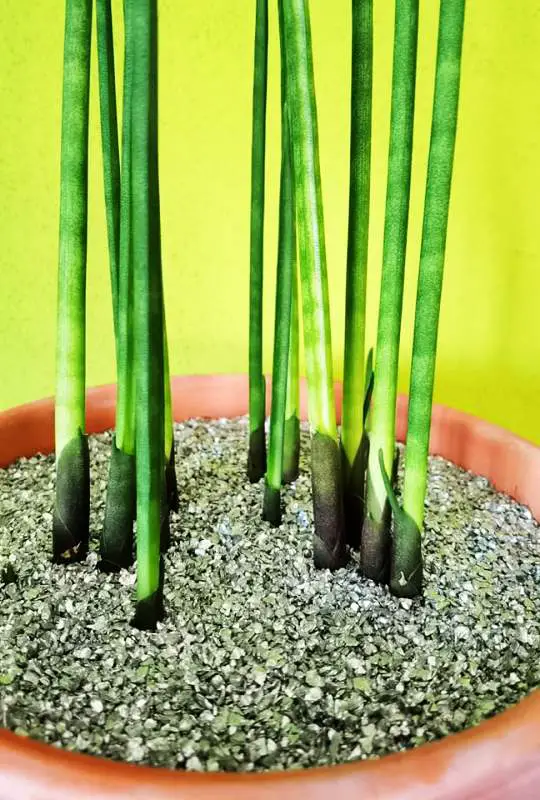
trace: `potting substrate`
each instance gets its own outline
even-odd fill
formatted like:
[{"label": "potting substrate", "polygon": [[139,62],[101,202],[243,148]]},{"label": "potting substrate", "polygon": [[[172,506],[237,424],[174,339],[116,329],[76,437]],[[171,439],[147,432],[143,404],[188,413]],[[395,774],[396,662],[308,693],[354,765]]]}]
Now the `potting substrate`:
[{"label": "potting substrate", "polygon": [[92,547],[85,563],[64,567],[51,564],[50,541],[54,495],[54,456],[38,456],[18,461],[0,473],[0,726],[67,749],[119,760],[193,770],[255,771],[334,764],[403,750],[469,727],[515,703],[540,683],[540,530],[529,509],[491,488],[489,482],[436,457],[430,458],[424,550],[425,585],[423,599],[399,601],[385,588],[363,578],[355,555],[346,567],[335,572],[314,570],[311,557],[312,517],[308,429],[303,427],[301,476],[283,491],[283,524],[276,529],[261,520],[262,483],[251,485],[245,477],[247,421],[243,419],[191,420],[175,426],[177,470],[181,497],[179,513],[171,516],[171,546],[166,556],[165,619],[154,633],[137,631],[128,623],[134,612],[134,568],[112,576],[98,571],[97,543],[104,512],[111,434],[90,437],[92,496]]}]

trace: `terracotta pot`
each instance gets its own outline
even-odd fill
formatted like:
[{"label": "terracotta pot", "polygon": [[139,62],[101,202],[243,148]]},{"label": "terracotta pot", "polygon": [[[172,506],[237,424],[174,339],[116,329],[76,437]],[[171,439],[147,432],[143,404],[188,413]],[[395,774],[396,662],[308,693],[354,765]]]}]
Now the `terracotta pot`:
[{"label": "terracotta pot", "polygon": [[[344,800],[491,800],[540,798],[540,692],[534,692],[515,707],[470,730],[403,753],[338,767],[253,775],[183,773],[117,763],[63,751],[0,731],[0,800],[81,800],[143,798],[147,800],[256,800],[309,798],[313,800],[335,797]],[[496,487],[530,506],[537,519],[540,514],[540,449],[499,428],[458,411],[436,405],[433,416],[431,451],[490,479]],[[174,379],[174,414],[177,421],[193,416],[234,416],[247,412],[247,384],[245,376],[186,376]],[[0,414],[0,465],[6,465],[16,458],[53,450],[53,401],[49,399],[22,406]],[[114,425],[114,387],[99,387],[88,392],[88,431],[98,432]],[[398,413],[398,438],[403,439],[406,427],[406,399],[400,398]],[[342,392],[336,387],[336,397],[339,410]]]}]

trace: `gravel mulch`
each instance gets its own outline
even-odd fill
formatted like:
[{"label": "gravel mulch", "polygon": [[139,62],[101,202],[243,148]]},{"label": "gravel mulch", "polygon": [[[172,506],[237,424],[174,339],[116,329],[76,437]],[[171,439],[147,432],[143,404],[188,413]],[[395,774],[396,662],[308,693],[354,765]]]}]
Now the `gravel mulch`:
[{"label": "gravel mulch", "polygon": [[[133,612],[134,571],[109,576],[99,573],[95,549],[83,564],[64,568],[50,564],[49,547],[54,481],[54,458],[37,456],[0,472],[0,725],[66,748],[128,761],[196,770],[259,770],[314,766],[376,756],[432,740],[474,724],[512,704],[540,683],[540,532],[528,509],[493,490],[486,480],[467,473],[439,458],[431,458],[425,539],[425,598],[421,601],[396,600],[384,589],[361,578],[355,560],[334,574],[314,571],[310,559],[312,522],[309,479],[306,472],[307,434],[303,433],[303,473],[285,492],[284,524],[277,531],[261,521],[262,485],[250,485],[245,478],[246,420],[191,421],[176,426],[178,476],[181,493],[181,511],[171,519],[172,548],[166,558],[165,600],[168,614],[156,633],[139,632],[128,625]],[[91,438],[94,549],[103,517],[110,434]]]}]

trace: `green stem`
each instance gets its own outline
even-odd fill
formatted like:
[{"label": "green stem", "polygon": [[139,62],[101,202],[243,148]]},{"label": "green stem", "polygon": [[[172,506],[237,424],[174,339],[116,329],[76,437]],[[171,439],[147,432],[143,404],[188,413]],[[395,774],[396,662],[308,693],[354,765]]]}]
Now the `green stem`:
[{"label": "green stem", "polygon": [[349,217],[347,271],[343,395],[341,440],[344,468],[345,509],[348,542],[354,546],[359,542],[363,516],[365,468],[364,424],[363,419],[366,296],[369,220],[372,105],[373,17],[372,0],[352,0],[352,59]]},{"label": "green stem", "polygon": [[413,523],[402,536],[397,536],[392,567],[392,589],[404,593],[418,593],[421,588],[421,558],[420,539],[424,518],[424,503],[426,494],[428,454],[438,329],[456,133],[465,6],[465,0],[441,0],[433,115],[426,192],[414,332],[403,495],[403,511]]},{"label": "green stem", "polygon": [[256,16],[254,62],[252,139],[251,184],[250,253],[249,371],[249,432],[248,477],[253,482],[258,481],[266,471],[265,422],[265,381],[263,373],[263,268],[264,222],[267,78],[268,42],[268,0],[256,0]]},{"label": "green stem", "polygon": [[56,499],[53,527],[53,558],[58,561],[75,559],[85,555],[89,532],[89,472],[87,443],[85,437],[85,321],[87,231],[89,85],[90,81],[90,55],[92,12],[92,0],[66,0],[62,121],[60,215],[57,329],[57,361],[55,419],[55,437],[57,476]]},{"label": "green stem", "polygon": [[118,287],[117,362],[118,387],[116,417],[116,435],[118,448],[131,455],[135,454],[135,412],[134,347],[133,325],[134,305],[132,198],[132,147],[133,125],[132,113],[133,95],[134,45],[132,23],[132,9],[130,4],[125,2],[125,40],[123,108],[121,196],[120,209],[120,234]]},{"label": "green stem", "polygon": [[389,564],[390,532],[390,515],[384,482],[379,463],[379,450],[382,452],[387,475],[392,475],[395,449],[395,426],[398,368],[411,177],[418,31],[418,0],[396,0],[389,157],[381,287],[380,294],[373,403],[371,413],[369,439],[370,444],[367,483],[366,513],[362,538],[362,567],[364,574],[375,580],[386,581]]},{"label": "green stem", "polygon": [[124,17],[125,25],[122,153],[122,166],[120,190],[120,211],[119,256],[116,295],[115,305],[117,380],[116,428],[110,463],[105,516],[100,543],[101,569],[111,571],[130,566],[133,559],[133,522],[136,510],[135,463],[135,383],[134,360],[133,306],[132,201],[131,191],[132,171],[132,104],[133,56],[132,8],[126,3]]},{"label": "green stem", "polygon": [[300,391],[299,368],[299,328],[297,268],[295,263],[292,279],[291,314],[291,329],[290,333],[288,367],[283,456],[283,483],[290,483],[298,478],[299,470],[300,440]]},{"label": "green stem", "polygon": [[287,66],[287,92],[292,143],[297,226],[303,307],[304,340],[311,426],[314,432],[312,444],[312,478],[315,524],[314,557],[317,566],[336,568],[345,561],[341,476],[334,396],[328,287],[318,144],[317,119],[309,13],[306,0],[283,0],[283,12]]},{"label": "green stem", "polygon": [[165,309],[163,309],[163,337],[164,359],[164,451],[166,460],[170,455],[173,443],[173,429],[172,406],[172,395],[170,378],[169,357],[167,329],[165,318]]},{"label": "green stem", "polygon": [[132,184],[134,284],[134,302],[135,364],[137,400],[136,430],[137,522],[137,610],[134,624],[142,628],[153,628],[162,615],[160,537],[161,507],[164,491],[164,438],[163,301],[160,263],[154,251],[159,237],[157,213],[157,15],[156,0],[125,0],[132,12],[133,53],[132,120]]},{"label": "green stem", "polygon": [[97,36],[101,129],[104,177],[104,184],[111,284],[113,303],[113,319],[116,327],[118,308],[118,286],[120,219],[120,171],[117,116],[114,47],[111,0],[97,0],[96,7]]},{"label": "green stem", "polygon": [[[285,421],[283,439],[283,451],[282,482],[286,484],[292,482],[298,477],[299,469],[300,439],[300,392],[299,369],[299,324],[297,258],[296,243],[296,212],[294,208],[292,222],[295,241],[295,249],[292,255],[294,261],[292,268],[290,326],[286,389]],[[280,42],[281,70],[281,91],[283,98],[287,91],[287,77],[286,48],[283,13],[283,0],[278,0],[278,7]],[[291,147],[289,130],[289,148]],[[291,181],[293,180],[291,163]],[[282,125],[284,120],[282,108]]]},{"label": "green stem", "polygon": [[292,298],[292,281],[296,266],[296,241],[294,195],[287,99],[287,77],[282,4],[278,2],[281,64],[281,159],[278,256],[276,289],[272,393],[268,457],[263,508],[263,518],[276,526],[281,523],[281,489],[283,474],[285,423],[290,346]]},{"label": "green stem", "polygon": [[[175,467],[174,430],[171,382],[169,360],[169,349],[167,332],[165,306],[163,301],[163,366],[164,388],[164,457],[165,471],[164,494],[162,504],[162,524],[161,543],[163,552],[167,551],[169,544],[169,511],[177,512],[179,508],[179,498]],[[160,272],[163,284],[161,236],[161,203],[159,183],[159,163],[157,147],[155,157],[152,167],[152,182],[155,187],[154,213],[155,227],[154,243],[152,251],[157,261],[157,268]],[[157,129],[158,108],[156,95],[155,110],[155,125]]]},{"label": "green stem", "polygon": [[179,496],[175,465],[174,426],[172,402],[172,397],[167,330],[164,310],[164,429],[165,477],[167,501],[167,505],[170,511],[178,512],[179,508]]},{"label": "green stem", "polygon": [[[283,474],[284,437],[291,324],[292,281],[296,263],[295,213],[287,103],[284,95],[282,103],[282,154],[279,225],[279,247],[277,271],[273,366],[272,379],[272,403],[270,423],[268,461],[265,486],[265,492],[263,517],[274,525],[281,524],[281,507],[280,496]],[[283,90],[286,84],[283,80]]]}]

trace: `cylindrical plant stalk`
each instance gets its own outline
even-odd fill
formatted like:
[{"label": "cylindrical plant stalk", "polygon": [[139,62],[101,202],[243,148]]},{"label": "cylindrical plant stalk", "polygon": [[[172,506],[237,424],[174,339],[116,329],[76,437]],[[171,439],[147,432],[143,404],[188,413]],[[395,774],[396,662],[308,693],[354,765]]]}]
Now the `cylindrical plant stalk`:
[{"label": "cylindrical plant stalk", "polygon": [[390,136],[383,257],[379,310],[373,401],[370,420],[366,507],[361,545],[361,562],[363,574],[374,580],[384,582],[388,579],[390,560],[390,531],[391,515],[379,462],[379,451],[382,451],[387,474],[391,476],[394,470],[395,426],[399,352],[410,193],[418,30],[418,0],[396,0]]},{"label": "cylindrical plant stalk", "polygon": [[353,547],[359,547],[364,510],[364,492],[367,446],[364,430],[363,407],[365,389],[364,380],[366,296],[370,189],[372,98],[373,24],[372,0],[352,0],[352,64],[349,217],[347,266],[343,395],[341,439],[344,474],[344,502],[347,541]]},{"label": "cylindrical plant stalk", "polygon": [[62,125],[60,215],[57,328],[57,365],[55,415],[56,493],[52,540],[53,560],[59,562],[73,561],[84,557],[87,551],[89,534],[89,457],[85,429],[85,311],[86,289],[88,152],[89,92],[92,0],[66,0]]},{"label": "cylindrical plant stalk", "polygon": [[[163,302],[163,365],[164,387],[164,490],[161,515],[161,552],[166,552],[170,543],[170,532],[169,519],[171,511],[177,512],[179,508],[179,498],[175,464],[174,436],[171,379],[170,375],[169,354],[165,307]],[[157,261],[163,283],[161,236],[161,203],[159,181],[159,167],[158,152],[156,147],[155,158],[151,165],[152,171],[152,184],[155,188],[155,196],[153,209],[154,231],[154,243],[151,249]],[[158,108],[157,97],[154,106],[155,119],[153,123],[157,129]]]},{"label": "cylindrical plant stalk", "polygon": [[157,0],[126,0],[126,7],[130,7],[132,15],[133,55],[132,118],[132,192],[133,228],[135,365],[137,402],[136,425],[137,524],[137,607],[134,623],[138,628],[153,629],[163,614],[160,539],[161,508],[164,495],[164,389],[163,304],[161,266],[155,252],[159,231],[159,221],[156,213],[157,199]]},{"label": "cylindrical plant stalk", "polygon": [[283,98],[282,107],[282,160],[281,173],[278,258],[276,292],[276,301],[272,382],[272,402],[270,422],[268,459],[263,510],[263,518],[276,526],[281,523],[281,488],[283,477],[284,440],[291,323],[292,279],[296,266],[296,247],[294,198],[287,103]]},{"label": "cylindrical plant stalk", "polygon": [[[167,335],[164,306],[163,310],[164,386],[164,480],[163,486],[164,490],[161,512],[161,532],[160,537],[162,554],[166,552],[170,545],[170,512],[177,512],[179,508],[179,498],[175,464],[174,429],[173,424],[172,395],[169,365],[168,339]],[[161,266],[161,249],[159,245],[160,261]]]},{"label": "cylindrical plant stalk", "polygon": [[344,563],[346,554],[343,532],[343,510],[340,457],[337,431],[333,382],[330,321],[323,212],[318,145],[318,136],[309,12],[306,0],[283,0],[283,12],[287,69],[287,95],[293,152],[294,184],[302,293],[305,355],[309,398],[309,411],[312,430],[312,480],[315,530],[314,541],[314,560],[317,567],[337,568]]},{"label": "cylindrical plant stalk", "polygon": [[413,596],[421,592],[422,584],[421,532],[424,519],[424,504],[426,491],[429,441],[439,317],[457,122],[465,0],[441,0],[433,114],[426,192],[414,332],[403,495],[403,516],[397,520],[392,558],[391,590],[401,596]]},{"label": "cylindrical plant stalk", "polygon": [[291,326],[292,281],[296,266],[296,241],[294,195],[287,99],[286,61],[284,39],[282,4],[278,2],[281,58],[281,163],[277,276],[276,289],[273,366],[272,377],[272,401],[270,421],[268,457],[263,508],[263,518],[276,526],[281,523],[281,487],[283,480],[284,443]]},{"label": "cylindrical plant stalk", "polygon": [[106,214],[111,284],[113,304],[113,316],[115,331],[118,309],[118,285],[120,222],[120,170],[117,113],[114,47],[111,0],[97,0],[96,5],[97,39],[99,79],[100,113]]},{"label": "cylindrical plant stalk", "polygon": [[300,444],[300,392],[299,369],[299,324],[297,267],[295,254],[295,261],[292,278],[291,315],[291,327],[290,332],[285,419],[283,454],[283,483],[290,483],[298,478],[299,470]]},{"label": "cylindrical plant stalk", "polygon": [[166,553],[170,544],[170,511],[178,507],[178,498],[174,459],[174,437],[172,411],[172,394],[169,367],[169,355],[163,283],[161,233],[161,204],[159,178],[158,135],[158,101],[157,68],[158,57],[157,50],[157,32],[156,30],[154,65],[151,80],[151,100],[150,133],[152,138],[150,152],[150,166],[151,234],[151,256],[156,262],[155,269],[159,270],[161,278],[162,305],[163,361],[163,442],[164,448],[162,498],[161,502],[160,543],[161,553]]},{"label": "cylindrical plant stalk", "polygon": [[251,178],[250,255],[249,363],[249,431],[248,476],[250,481],[255,482],[262,478],[266,470],[265,420],[265,381],[263,373],[263,267],[266,126],[268,37],[268,0],[256,0],[256,18],[254,60]]},{"label": "cylindrical plant stalk", "polygon": [[[133,279],[132,224],[132,96],[134,47],[132,25],[132,4],[125,3],[125,21],[123,115],[119,250],[115,313],[117,377],[116,428],[111,452],[105,516],[100,542],[101,568],[107,571],[112,571],[129,566],[133,560],[133,526],[136,504],[135,451],[135,412]],[[113,269],[111,264],[111,282],[114,286]]]},{"label": "cylindrical plant stalk", "polygon": [[165,482],[166,488],[167,506],[170,511],[178,512],[179,508],[179,496],[175,464],[174,425],[173,417],[172,400],[171,379],[170,375],[168,341],[164,310],[164,396],[165,400],[164,411],[165,466]]}]

